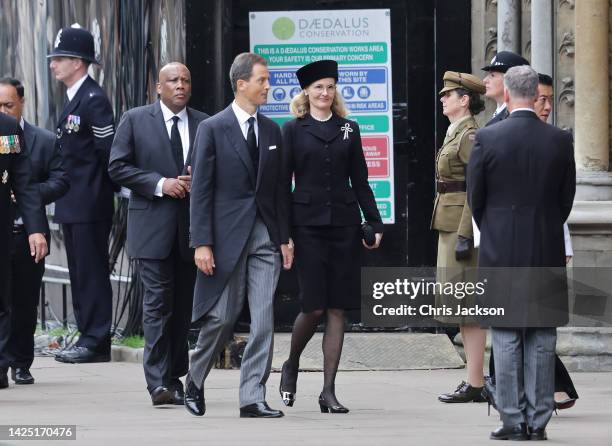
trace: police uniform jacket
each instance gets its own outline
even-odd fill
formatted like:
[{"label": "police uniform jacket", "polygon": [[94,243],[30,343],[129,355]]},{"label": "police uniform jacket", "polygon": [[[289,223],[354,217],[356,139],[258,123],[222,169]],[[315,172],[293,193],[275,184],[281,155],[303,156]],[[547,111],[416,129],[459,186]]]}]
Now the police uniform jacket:
[{"label": "police uniform jacket", "polygon": [[[291,194],[291,225],[310,226],[342,226],[359,225],[361,222],[360,207],[366,219],[378,234],[383,232],[383,224],[377,208],[374,196],[368,182],[368,172],[362,148],[360,132],[357,123],[334,114],[331,118],[337,127],[338,132],[327,137],[316,131],[316,121],[308,114],[304,117],[288,121],[283,127],[283,177],[286,191]],[[295,179],[295,190],[290,193],[292,174]]]},{"label": "police uniform jacket", "polygon": [[70,180],[70,191],[56,202],[54,221],[60,223],[83,223],[110,220],[113,214],[113,200],[114,188],[107,171],[114,130],[113,114],[110,103],[104,92],[92,78],[87,77],[73,98],[65,107],[58,121],[57,130],[59,148],[62,155],[64,167]]},{"label": "police uniform jacket", "polygon": [[[468,238],[473,238],[472,215],[467,202],[465,182],[466,181],[465,172],[473,148],[475,135],[478,126],[474,118],[470,116],[462,121],[446,136],[442,147],[438,153],[436,160],[436,175],[438,192],[435,198],[431,229],[448,232],[456,232],[461,236]],[[449,191],[445,192],[444,185],[449,185]]]},{"label": "police uniform jacket", "polygon": [[491,118],[485,125],[485,127],[487,127],[502,121],[509,117],[509,112],[507,108],[508,107],[504,107],[499,113]]}]

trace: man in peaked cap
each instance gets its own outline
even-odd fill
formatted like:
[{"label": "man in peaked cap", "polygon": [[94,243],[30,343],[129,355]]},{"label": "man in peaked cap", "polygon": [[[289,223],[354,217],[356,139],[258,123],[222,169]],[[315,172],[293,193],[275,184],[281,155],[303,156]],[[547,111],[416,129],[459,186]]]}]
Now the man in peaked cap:
[{"label": "man in peaked cap", "polygon": [[[36,187],[30,180],[31,168],[28,151],[26,147],[22,129],[16,120],[0,112],[0,254],[0,311],[0,332],[7,333],[10,329],[10,272],[11,258],[10,253],[12,244],[13,214],[11,191],[19,204],[28,238],[30,253],[37,264],[47,255],[48,247],[44,234],[45,230],[45,216],[41,209],[40,196]],[[8,387],[7,370],[10,362],[8,357],[4,354],[8,340],[8,336],[0,336],[0,389]]]},{"label": "man in peaked cap", "polygon": [[491,125],[504,119],[509,116],[504,99],[504,87],[503,80],[504,74],[511,67],[530,64],[526,59],[519,55],[509,51],[501,51],[494,56],[489,64],[481,69],[488,72],[483,81],[485,85],[486,91],[485,96],[495,101],[498,106],[491,119],[487,122],[486,126]]},{"label": "man in peaked cap", "polygon": [[89,65],[96,62],[93,35],[75,24],[58,32],[52,52],[48,56],[53,75],[67,87],[65,105],[57,124],[57,138],[65,169],[69,178],[71,186],[67,194],[56,202],[54,220],[62,225],[66,248],[75,318],[81,335],[76,344],[58,354],[55,360],[72,363],[110,361],[110,336],[112,309],[112,293],[109,275],[108,240],[112,223],[114,186],[107,173],[111,145],[114,133],[114,120],[111,105],[103,90],[87,73]]}]

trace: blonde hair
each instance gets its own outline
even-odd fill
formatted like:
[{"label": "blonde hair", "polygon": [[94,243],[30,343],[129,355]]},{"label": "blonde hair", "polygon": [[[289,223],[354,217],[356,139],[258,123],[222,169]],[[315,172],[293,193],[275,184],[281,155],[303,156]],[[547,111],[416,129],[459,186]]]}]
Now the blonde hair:
[{"label": "blonde hair", "polygon": [[[309,99],[304,90],[303,90],[293,98],[290,104],[290,110],[293,115],[298,118],[302,118],[309,113],[310,109]],[[347,109],[339,91],[337,90],[332,103],[331,109],[333,113],[343,118],[349,115],[349,111]]]}]

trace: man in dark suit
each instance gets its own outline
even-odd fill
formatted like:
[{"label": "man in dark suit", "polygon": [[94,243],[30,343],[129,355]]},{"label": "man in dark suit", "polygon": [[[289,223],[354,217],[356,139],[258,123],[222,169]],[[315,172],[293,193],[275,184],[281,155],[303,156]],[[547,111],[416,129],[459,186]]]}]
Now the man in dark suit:
[{"label": "man in dark suit", "polygon": [[50,56],[50,68],[54,76],[67,87],[67,101],[58,121],[57,136],[64,167],[70,180],[70,191],[56,202],[54,221],[62,224],[70,277],[73,306],[80,337],[74,345],[56,355],[56,360],[69,363],[100,362],[110,361],[110,334],[112,314],[112,291],[110,281],[108,243],[113,214],[114,187],[107,172],[110,149],[114,132],[114,120],[111,105],[103,90],[87,73],[89,65],[96,62],[93,37],[87,30],[73,27],[60,29]]},{"label": "man in dark suit", "polygon": [[191,76],[186,66],[176,62],[165,65],[160,71],[157,89],[160,99],[153,104],[133,109],[124,114],[117,129],[111,150],[109,172],[113,181],[131,190],[128,214],[127,254],[138,260],[139,273],[144,287],[143,324],[145,338],[144,367],[147,386],[154,404],[183,404],[183,386],[179,378],[188,372],[188,349],[187,336],[190,324],[196,268],[193,262],[193,252],[189,247],[189,194],[191,178],[188,160],[198,124],[209,116],[186,106],[191,95]]},{"label": "man in dark suit", "polygon": [[504,88],[503,81],[504,73],[510,68],[514,66],[525,65],[529,65],[528,61],[519,55],[509,51],[501,51],[494,56],[489,65],[482,68],[483,71],[487,71],[488,73],[483,80],[486,89],[485,96],[490,99],[496,102],[497,107],[491,119],[484,126],[488,126],[501,121],[507,118],[509,114],[504,99]]},{"label": "man in dark suit", "polygon": [[[486,127],[502,121],[509,116],[507,105],[504,100],[504,85],[503,80],[504,74],[511,67],[523,65],[529,65],[529,62],[521,56],[510,51],[501,51],[494,56],[489,65],[481,68],[488,73],[483,80],[485,87],[485,96],[495,101],[497,108],[485,126]],[[494,402],[490,395],[495,394],[495,364],[493,348],[491,348],[489,359],[489,376],[485,376],[485,389],[482,394],[491,402]]]},{"label": "man in dark suit", "polygon": [[[21,214],[28,237],[29,253],[37,264],[47,255],[48,247],[44,234],[47,227],[45,215],[41,208],[40,194],[35,184],[31,182],[31,168],[28,150],[23,137],[23,132],[17,120],[0,112],[0,254],[0,312],[0,333],[10,333],[11,295],[10,278],[11,256],[14,216],[12,209],[12,197],[13,193],[20,207]],[[0,336],[0,389],[8,387],[7,370],[10,364],[9,358],[5,354],[7,348],[8,336]]]},{"label": "man in dark suit", "polygon": [[[42,279],[45,267],[44,259],[37,263],[30,256],[29,245],[20,210],[20,203],[17,203],[13,229],[14,242],[12,253],[11,288],[11,320],[9,332],[3,332],[0,328],[0,338],[8,338],[4,351],[0,353],[9,358],[12,379],[17,384],[33,384],[34,379],[29,370],[34,360],[34,336],[37,320],[37,309]],[[69,187],[68,179],[62,167],[61,157],[55,143],[56,139],[55,135],[47,130],[29,124],[22,116],[24,101],[24,88],[18,79],[2,78],[0,82],[0,112],[8,114],[18,121],[23,130],[25,143],[30,152],[31,169],[31,180],[39,190],[41,201],[41,212],[45,213],[45,206],[65,194]],[[46,218],[44,234],[48,237],[50,233]]]},{"label": "man in dark suit", "polygon": [[[510,114],[508,119],[477,132],[475,145],[467,172],[468,200],[476,222],[481,230],[481,240],[479,252],[479,268],[499,268],[503,273],[519,280],[507,281],[497,297],[488,292],[487,296],[500,300],[514,316],[515,328],[492,326],[492,341],[496,356],[496,403],[504,425],[490,434],[492,439],[539,440],[546,439],[545,429],[554,408],[554,360],[557,323],[535,325],[532,321],[538,314],[547,320],[551,299],[549,289],[538,288],[537,278],[548,273],[541,267],[564,268],[565,261],[563,224],[571,211],[575,190],[575,167],[571,135],[539,120],[533,109],[537,94],[538,74],[527,65],[508,69],[504,79],[505,89],[504,98]],[[568,321],[566,312],[559,320],[560,325]],[[556,299],[558,305],[563,306],[562,299]]]},{"label": "man in dark suit", "polygon": [[191,359],[185,394],[185,406],[190,413],[200,416],[205,412],[203,389],[204,382],[218,354],[231,334],[247,294],[251,318],[250,335],[242,360],[239,398],[241,417],[282,417],[283,413],[268,406],[265,400],[265,386],[270,370],[273,348],[273,299],[282,263],[278,252],[282,250],[284,267],[290,268],[293,256],[288,243],[288,199],[281,182],[281,134],[278,125],[257,111],[257,107],[266,102],[269,89],[269,74],[265,59],[252,53],[242,53],[235,58],[230,70],[230,78],[235,97],[234,102],[224,110],[199,125],[193,151],[193,173],[191,203],[191,246],[195,247],[195,261],[198,268],[192,318],[201,327],[196,350]]}]

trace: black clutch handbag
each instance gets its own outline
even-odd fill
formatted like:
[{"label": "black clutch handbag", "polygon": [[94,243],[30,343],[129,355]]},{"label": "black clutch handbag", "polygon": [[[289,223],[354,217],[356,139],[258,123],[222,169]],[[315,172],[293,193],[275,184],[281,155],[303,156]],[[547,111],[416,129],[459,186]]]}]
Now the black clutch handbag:
[{"label": "black clutch handbag", "polygon": [[372,246],[376,243],[376,239],[375,232],[373,226],[366,222],[362,224],[361,228],[362,238],[368,246]]}]

